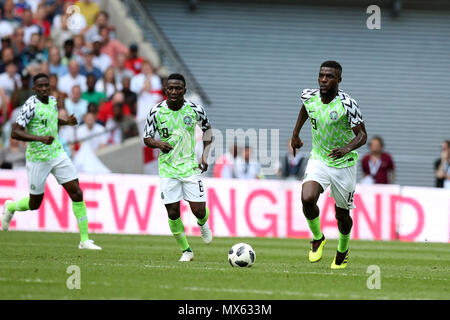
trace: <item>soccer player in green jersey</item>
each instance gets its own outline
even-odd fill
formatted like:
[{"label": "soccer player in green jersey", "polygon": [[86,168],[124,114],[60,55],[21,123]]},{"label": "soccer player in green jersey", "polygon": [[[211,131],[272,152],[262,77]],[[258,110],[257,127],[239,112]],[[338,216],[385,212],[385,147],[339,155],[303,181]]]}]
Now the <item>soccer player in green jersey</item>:
[{"label": "soccer player in green jersey", "polygon": [[78,249],[100,250],[101,248],[88,238],[88,222],[85,203],[83,199],[83,194],[79,184],[76,170],[64,150],[58,138],[58,125],[69,125],[73,126],[78,123],[73,114],[67,119],[59,119],[56,97],[49,96],[50,92],[49,76],[40,72],[33,79],[33,90],[35,94],[28,99],[22,107],[21,113],[12,127],[11,137],[18,140],[29,142],[26,152],[26,164],[29,187],[29,196],[15,202],[8,199],[5,203],[2,218],[2,230],[7,231],[14,214],[17,211],[37,210],[43,201],[46,179],[51,172],[59,183],[63,186],[72,200],[72,207],[78,223],[81,241]]},{"label": "soccer player in green jersey", "polygon": [[[158,160],[158,165],[160,180],[161,197],[168,213],[168,220],[170,229],[183,252],[179,261],[192,261],[194,256],[186,237],[183,223],[180,217],[180,202],[182,198],[188,201],[191,209],[197,220],[203,241],[208,244],[212,241],[212,233],[208,224],[209,211],[206,206],[205,193],[201,175],[208,167],[207,161],[209,146],[212,140],[206,137],[210,135],[211,127],[203,107],[183,99],[186,92],[186,83],[184,77],[179,74],[170,74],[165,88],[167,99],[151,108],[148,115],[144,131],[144,144],[151,148],[157,148],[161,150]],[[203,132],[204,151],[199,165],[195,157],[195,127],[198,123]],[[160,140],[155,139],[155,132],[159,132]]]},{"label": "soccer player in green jersey", "polygon": [[317,201],[321,193],[330,185],[331,190],[330,195],[335,201],[335,209],[339,232],[339,241],[336,255],[331,265],[331,269],[344,269],[347,265],[350,234],[353,222],[349,210],[353,208],[353,196],[355,192],[358,154],[355,150],[366,143],[367,135],[358,105],[350,96],[338,88],[341,78],[342,68],[340,64],[335,61],[325,61],[320,68],[318,82],[321,89],[304,89],[301,96],[302,106],[293,133],[291,144],[295,155],[295,151],[304,145],[299,136],[300,131],[307,119],[310,119],[312,130],[312,151],[307,166],[302,186],[302,196],[303,211],[313,236],[309,259],[312,263],[321,260],[323,248],[326,242],[325,237],[321,231],[319,213]]}]

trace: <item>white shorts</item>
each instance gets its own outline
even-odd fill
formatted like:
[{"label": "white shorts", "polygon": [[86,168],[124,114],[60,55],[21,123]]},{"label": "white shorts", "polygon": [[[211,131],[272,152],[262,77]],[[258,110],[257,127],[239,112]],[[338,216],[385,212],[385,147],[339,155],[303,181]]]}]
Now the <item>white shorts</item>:
[{"label": "white shorts", "polygon": [[52,173],[56,179],[59,184],[63,184],[78,178],[76,169],[64,151],[61,155],[54,159],[46,162],[32,162],[26,161],[27,174],[28,178],[29,188],[29,193],[35,195],[39,195],[44,193],[45,188],[45,184],[49,174]]},{"label": "white shorts", "polygon": [[168,204],[177,202],[183,199],[187,201],[194,202],[206,202],[205,195],[205,189],[200,174],[184,178],[160,178],[161,197],[164,204]]},{"label": "white shorts", "polygon": [[357,170],[356,165],[344,168],[336,168],[328,166],[319,160],[315,159],[309,159],[305,172],[305,176],[303,183],[310,181],[315,181],[319,183],[325,191],[329,185],[331,190],[330,196],[334,198],[337,207],[345,209],[354,209],[353,198],[356,186],[356,180]]}]

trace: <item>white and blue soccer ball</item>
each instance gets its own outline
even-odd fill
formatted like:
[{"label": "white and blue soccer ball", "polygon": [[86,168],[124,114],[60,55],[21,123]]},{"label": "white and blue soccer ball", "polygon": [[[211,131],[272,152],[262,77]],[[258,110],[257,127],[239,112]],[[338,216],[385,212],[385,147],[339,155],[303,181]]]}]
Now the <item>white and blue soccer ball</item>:
[{"label": "white and blue soccer ball", "polygon": [[240,243],[233,245],[228,254],[228,261],[232,267],[250,267],[254,264],[256,257],[255,251],[253,249],[249,244],[243,243]]}]

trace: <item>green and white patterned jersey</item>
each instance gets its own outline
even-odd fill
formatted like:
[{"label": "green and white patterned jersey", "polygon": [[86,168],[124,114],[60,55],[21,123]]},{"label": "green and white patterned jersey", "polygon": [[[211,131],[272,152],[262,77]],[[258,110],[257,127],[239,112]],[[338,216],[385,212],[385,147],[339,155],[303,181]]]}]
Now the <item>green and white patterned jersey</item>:
[{"label": "green and white patterned jersey", "polygon": [[52,96],[49,97],[49,103],[45,104],[37,99],[36,95],[32,95],[22,106],[20,115],[16,118],[16,123],[25,128],[28,133],[37,136],[54,136],[53,144],[47,145],[41,142],[33,141],[28,143],[26,154],[27,161],[34,162],[46,162],[54,159],[64,152],[63,148],[58,138],[58,111],[56,98]]},{"label": "green and white patterned jersey", "polygon": [[356,102],[347,94],[341,90],[338,91],[338,95],[328,104],[323,104],[321,100],[319,89],[304,89],[301,96],[301,100],[306,109],[311,122],[312,132],[312,150],[310,158],[319,160],[331,167],[342,168],[352,166],[356,164],[358,159],[358,154],[356,150],[351,151],[343,157],[338,159],[333,159],[328,156],[332,149],[342,147],[346,145],[355,137],[352,128],[363,122],[359,107]]},{"label": "green and white patterned jersey", "polygon": [[209,129],[210,125],[203,107],[186,100],[183,106],[177,111],[170,110],[165,100],[151,108],[149,112],[144,130],[144,138],[152,137],[153,138],[158,131],[161,141],[169,143],[174,148],[168,153],[160,152],[158,160],[159,176],[165,178],[175,178],[188,177],[200,173],[195,155],[195,126],[198,123],[203,131]]}]

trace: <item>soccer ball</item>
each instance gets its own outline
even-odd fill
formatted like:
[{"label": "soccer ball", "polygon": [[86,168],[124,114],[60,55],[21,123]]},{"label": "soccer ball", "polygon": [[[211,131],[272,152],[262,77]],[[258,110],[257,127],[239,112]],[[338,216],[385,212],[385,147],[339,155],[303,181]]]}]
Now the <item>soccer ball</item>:
[{"label": "soccer ball", "polygon": [[255,251],[253,249],[249,244],[243,243],[240,243],[233,245],[228,254],[228,261],[232,267],[250,267],[254,264],[256,257]]}]

